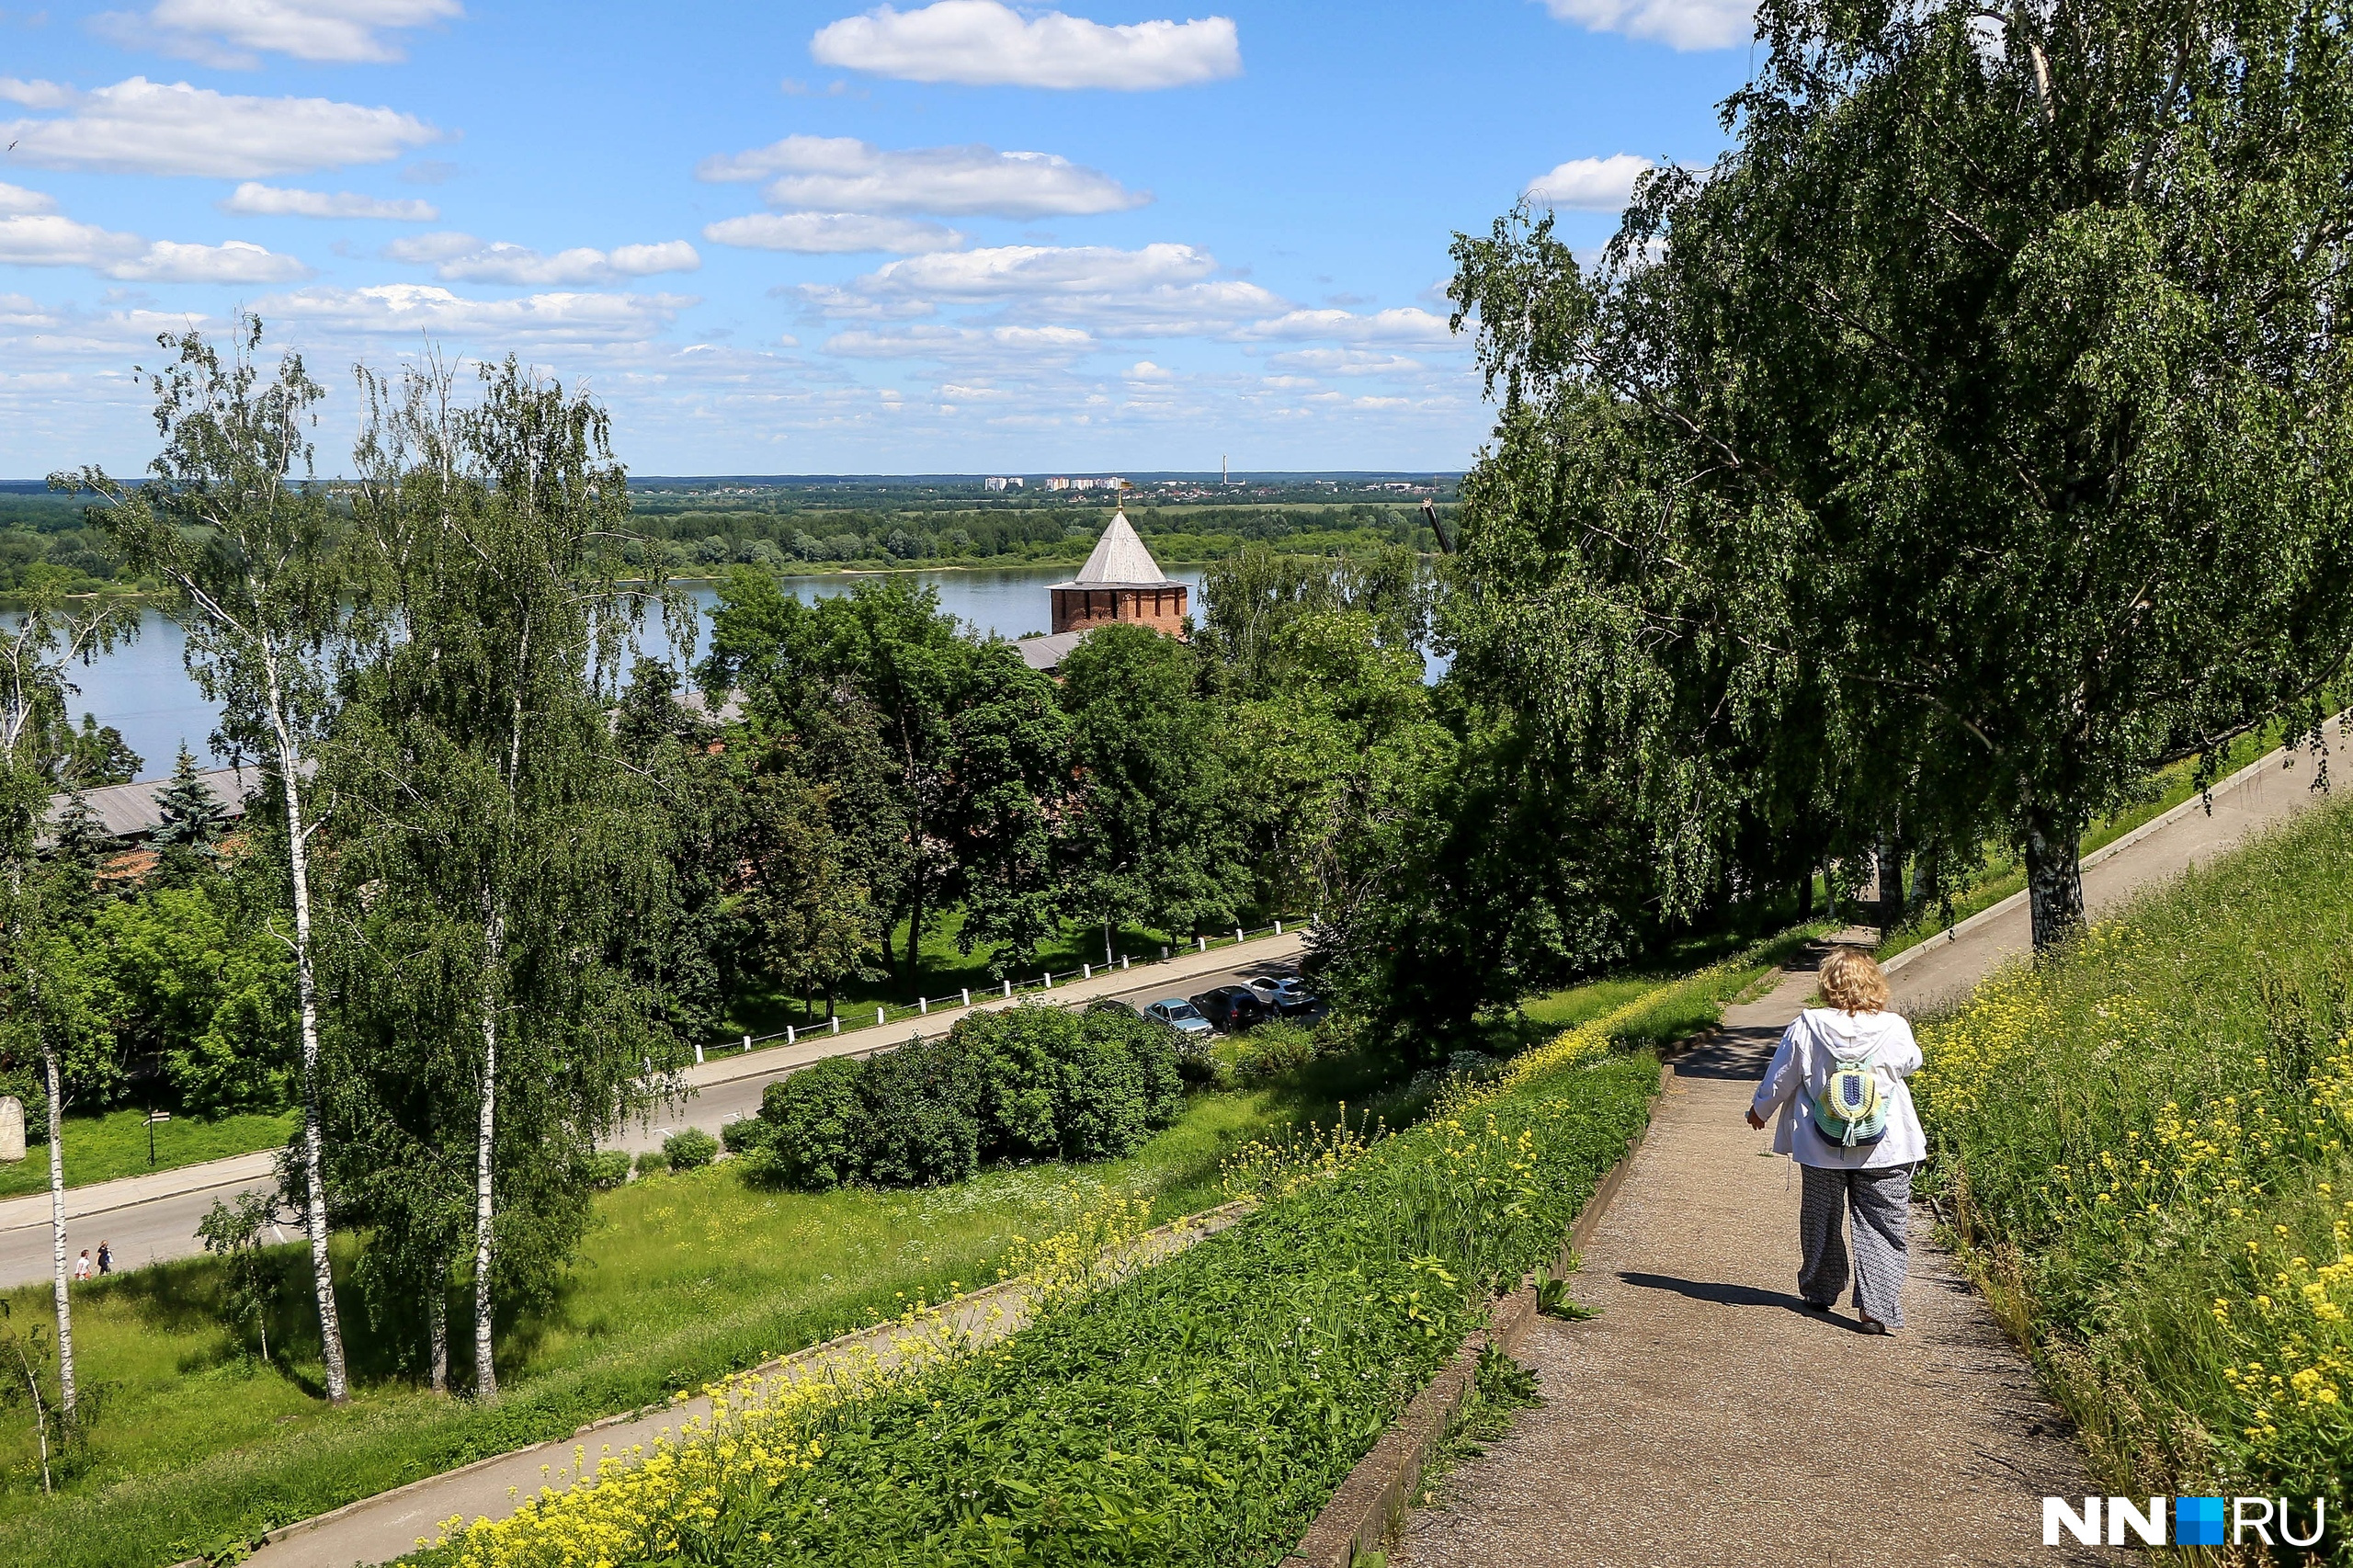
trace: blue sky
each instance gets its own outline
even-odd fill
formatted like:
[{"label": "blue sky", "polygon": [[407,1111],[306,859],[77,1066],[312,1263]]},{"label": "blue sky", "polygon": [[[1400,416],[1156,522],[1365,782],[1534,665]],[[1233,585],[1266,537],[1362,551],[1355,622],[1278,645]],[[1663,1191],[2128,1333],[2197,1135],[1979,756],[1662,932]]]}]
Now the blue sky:
[{"label": "blue sky", "polygon": [[322,469],[341,472],[355,359],[389,369],[434,342],[459,358],[516,353],[608,401],[622,456],[638,473],[1214,469],[1461,468],[1490,424],[1464,345],[1444,332],[1447,246],[1537,187],[1579,245],[1605,240],[1639,160],[1706,161],[1722,146],[1715,106],[1749,71],[1749,19],[1741,0],[1461,0],[1453,5],[1179,6],[1069,0],[1068,11],[962,0],[930,6],[507,4],[466,0],[136,0],[1,11],[0,218],[0,476],[94,460],[135,472],[153,444],[132,364],[154,359],[153,335],[252,305],[335,394],[320,435]]}]

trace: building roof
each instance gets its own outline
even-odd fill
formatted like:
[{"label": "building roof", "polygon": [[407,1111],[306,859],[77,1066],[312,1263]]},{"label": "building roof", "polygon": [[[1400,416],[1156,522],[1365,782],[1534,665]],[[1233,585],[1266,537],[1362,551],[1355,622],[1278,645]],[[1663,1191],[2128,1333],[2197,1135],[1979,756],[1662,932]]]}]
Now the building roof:
[{"label": "building roof", "polygon": [[1121,510],[1118,511],[1075,578],[1054,587],[1130,587],[1161,588],[1183,585],[1166,577]]},{"label": "building roof", "polygon": [[1049,674],[1052,674],[1075,648],[1092,628],[1046,635],[1036,635],[1017,640],[1013,645],[1029,667]]},{"label": "building roof", "polygon": [[[108,836],[119,839],[143,838],[164,824],[158,799],[170,784],[169,778],[87,790],[83,796],[90,811]],[[260,784],[258,767],[211,769],[198,774],[226,817],[235,819],[244,815],[247,795]],[[70,797],[62,793],[51,795],[44,820],[52,824],[62,816]]]}]

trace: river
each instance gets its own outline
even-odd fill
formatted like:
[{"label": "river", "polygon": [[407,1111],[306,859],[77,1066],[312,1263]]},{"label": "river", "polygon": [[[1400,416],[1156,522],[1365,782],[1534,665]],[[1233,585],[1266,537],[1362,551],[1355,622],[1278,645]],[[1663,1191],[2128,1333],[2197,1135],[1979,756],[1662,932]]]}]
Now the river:
[{"label": "river", "polygon": [[[85,712],[117,729],[142,759],[141,779],[168,777],[182,742],[205,759],[218,713],[188,675],[183,661],[185,638],[180,627],[156,610],[142,613],[138,639],[69,673],[79,692],[70,701],[76,723]],[[1034,568],[922,571],[912,575],[938,592],[942,609],[981,631],[1011,638],[1045,631],[1050,624],[1049,584],[1068,579],[1074,568],[1066,563]],[[876,574],[846,573],[782,579],[787,590],[805,600],[847,593],[855,583]],[[1193,611],[1198,618],[1203,571],[1198,567],[1177,567],[1168,575],[1193,587]],[[644,640],[645,651],[661,657],[670,651],[658,625],[650,625]],[[706,614],[717,600],[714,586],[699,584],[691,591]]]}]

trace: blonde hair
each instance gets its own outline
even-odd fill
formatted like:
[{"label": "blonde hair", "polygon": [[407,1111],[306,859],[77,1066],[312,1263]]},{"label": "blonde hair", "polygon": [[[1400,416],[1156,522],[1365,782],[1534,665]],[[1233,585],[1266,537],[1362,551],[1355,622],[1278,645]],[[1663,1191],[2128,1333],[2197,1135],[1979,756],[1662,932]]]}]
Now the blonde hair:
[{"label": "blonde hair", "polygon": [[1819,988],[1826,1006],[1849,1013],[1877,1012],[1884,1008],[1892,996],[1890,984],[1882,970],[1870,955],[1856,948],[1835,948],[1820,965]]}]

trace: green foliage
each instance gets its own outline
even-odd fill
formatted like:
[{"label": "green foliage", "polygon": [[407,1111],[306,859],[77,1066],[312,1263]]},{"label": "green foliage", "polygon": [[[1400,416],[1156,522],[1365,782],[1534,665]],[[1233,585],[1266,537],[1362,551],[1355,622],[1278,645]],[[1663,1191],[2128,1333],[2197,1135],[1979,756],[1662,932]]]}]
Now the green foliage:
[{"label": "green foliage", "polygon": [[967,1179],[984,1159],[1108,1160],[1131,1153],[1182,1109],[1183,1089],[1172,1032],[1125,1012],[1025,1006],[971,1015],[938,1040],[913,1041],[862,1062],[834,1058],[770,1085],[763,1094],[767,1171],[785,1185],[815,1191],[855,1181],[881,1186],[935,1186]]},{"label": "green foliage", "polygon": [[202,1118],[275,1109],[290,1101],[296,1071],[293,964],[285,942],[256,904],[275,892],[250,876],[242,888],[210,875],[151,886],[101,905],[92,922],[117,1033],[133,1049],[155,1054],[177,1108]]},{"label": "green foliage", "polygon": [[264,1232],[273,1221],[272,1200],[259,1192],[240,1193],[233,1206],[217,1198],[195,1232],[208,1254],[224,1260],[222,1307],[229,1321],[241,1326],[251,1323],[257,1333],[261,1360],[269,1361],[267,1314],[276,1294],[273,1274],[263,1256]]},{"label": "green foliage", "polygon": [[612,1190],[625,1184],[629,1179],[631,1168],[631,1157],[623,1151],[601,1150],[590,1155],[585,1165],[585,1182],[592,1189],[600,1192]]},{"label": "green foliage", "polygon": [[636,1156],[633,1165],[634,1173],[641,1178],[666,1175],[670,1168],[666,1154],[658,1150],[643,1151]]},{"label": "green foliage", "polygon": [[720,1141],[706,1131],[690,1128],[671,1135],[663,1142],[662,1153],[669,1170],[676,1173],[699,1169],[712,1164],[718,1156],[722,1146]]},{"label": "green foliage", "polygon": [[2032,1348],[2040,1370],[2083,1435],[2101,1481],[2112,1491],[2328,1495],[2353,1469],[2353,1339],[2346,1333],[2353,1290],[2353,808],[2337,801],[2153,893],[2039,963],[1996,973],[1964,1005],[1919,1027],[1927,1065],[1913,1081],[1931,1142],[1934,1195],[1953,1221],[1998,1316]]},{"label": "green foliage", "polygon": [[2075,845],[2087,823],[2139,797],[2150,770],[2191,756],[2211,770],[2231,739],[2279,714],[2316,736],[2319,690],[2341,675],[2353,638],[2353,364],[2341,350],[2353,221],[2353,39],[2336,10],[2097,1],[1995,12],[1964,1],[1862,7],[1771,0],[1757,17],[1766,59],[1724,111],[1737,143],[1709,170],[1663,169],[1643,184],[1598,267],[1582,267],[1545,219],[1518,214],[1456,244],[1458,324],[1477,319],[1482,363],[1505,407],[1495,447],[1466,482],[1461,587],[1448,602],[1465,687],[1512,707],[1540,741],[1613,781],[1658,864],[1667,908],[1702,907],[1730,865],[1768,882],[1885,841],[1966,869],[1989,839],[2022,849],[2040,945],[2083,917]]}]

